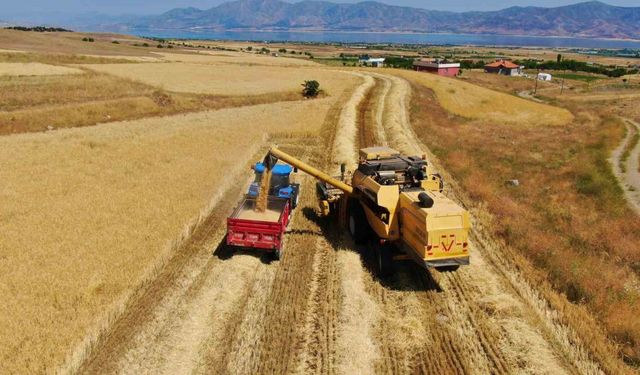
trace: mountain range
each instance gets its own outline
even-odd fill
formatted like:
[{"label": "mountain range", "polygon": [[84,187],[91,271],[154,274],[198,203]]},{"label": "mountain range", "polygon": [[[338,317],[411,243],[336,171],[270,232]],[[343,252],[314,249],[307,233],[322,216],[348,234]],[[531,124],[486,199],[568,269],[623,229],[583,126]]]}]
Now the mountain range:
[{"label": "mountain range", "polygon": [[594,1],[552,8],[534,7],[512,7],[497,11],[482,12],[478,11],[458,13],[389,5],[373,1],[368,1],[352,4],[335,3],[324,1],[305,1],[290,3],[279,0],[238,0],[225,3],[207,10],[192,8],[177,8],[160,15],[143,17],[121,24],[119,28],[205,30],[304,30],[451,33],[595,37],[640,39],[640,7],[620,7]]},{"label": "mountain range", "polygon": [[79,15],[56,14],[49,12],[41,14],[29,13],[11,20],[13,24],[58,26],[88,31],[166,30],[203,31],[241,30],[284,31],[337,31],[451,33],[517,35],[561,36],[640,39],[640,7],[625,7],[613,6],[597,1],[592,1],[552,8],[534,7],[512,7],[497,11],[448,12],[390,5],[373,1],[348,4],[308,0],[292,3],[279,0],[235,0],[204,10],[193,8],[176,8],[160,15],[143,16],[129,15],[119,16],[90,13]]}]

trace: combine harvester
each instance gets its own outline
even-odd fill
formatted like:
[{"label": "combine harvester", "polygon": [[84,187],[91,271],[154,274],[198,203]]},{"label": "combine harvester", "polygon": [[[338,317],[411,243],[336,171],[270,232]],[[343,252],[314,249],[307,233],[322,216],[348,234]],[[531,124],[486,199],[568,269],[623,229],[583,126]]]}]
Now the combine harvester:
[{"label": "combine harvester", "polygon": [[[343,165],[341,177],[333,177],[273,147],[264,158],[265,178],[280,160],[318,179],[317,190],[322,215],[336,220],[339,225],[348,230],[356,243],[367,245],[367,250],[374,258],[375,271],[381,277],[393,273],[393,259],[409,259],[425,268],[435,268],[442,271],[456,271],[460,265],[469,265],[468,233],[470,228],[470,218],[468,212],[442,194],[443,180],[438,174],[428,172],[427,163],[423,157],[407,157],[392,149],[385,147],[373,147],[360,150],[358,169],[353,173],[345,173]],[[246,218],[244,225],[253,227],[249,238],[236,231],[232,222],[236,218],[237,209],[229,220],[227,243],[231,245],[264,248],[258,239],[273,236],[272,228],[281,228],[277,242],[280,247],[289,214],[289,202],[278,203],[280,198],[269,196],[263,198],[275,209],[273,214],[257,213],[257,217]],[[238,208],[252,209],[252,203],[246,204],[247,198]],[[281,248],[272,248],[279,256]],[[247,244],[256,239],[255,246]],[[273,226],[268,228],[266,222]]]}]

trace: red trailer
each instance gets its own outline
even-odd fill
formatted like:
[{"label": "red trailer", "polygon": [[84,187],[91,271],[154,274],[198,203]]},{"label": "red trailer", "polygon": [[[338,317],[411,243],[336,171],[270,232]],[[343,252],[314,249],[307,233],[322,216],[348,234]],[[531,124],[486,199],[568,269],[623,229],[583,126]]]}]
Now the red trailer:
[{"label": "red trailer", "polygon": [[256,199],[247,195],[235,209],[233,213],[227,220],[227,245],[246,248],[259,249],[273,253],[276,259],[280,258],[285,231],[290,219],[290,203],[289,199],[280,198],[272,196],[268,196],[267,209],[263,212],[255,212]]}]

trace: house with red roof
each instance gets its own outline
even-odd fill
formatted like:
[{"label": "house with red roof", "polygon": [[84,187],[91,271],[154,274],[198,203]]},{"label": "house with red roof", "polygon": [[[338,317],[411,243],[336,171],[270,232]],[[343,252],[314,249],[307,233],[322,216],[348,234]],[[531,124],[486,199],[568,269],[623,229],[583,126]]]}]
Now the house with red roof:
[{"label": "house with red roof", "polygon": [[517,76],[522,74],[523,67],[512,62],[507,60],[499,60],[492,63],[485,65],[484,69],[486,73],[493,73],[511,76]]}]

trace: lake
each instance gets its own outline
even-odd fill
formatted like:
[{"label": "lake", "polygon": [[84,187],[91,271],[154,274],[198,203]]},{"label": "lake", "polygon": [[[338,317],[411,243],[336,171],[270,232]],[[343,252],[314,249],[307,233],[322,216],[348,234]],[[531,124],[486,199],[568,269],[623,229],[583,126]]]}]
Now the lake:
[{"label": "lake", "polygon": [[640,49],[640,41],[628,40],[600,39],[569,37],[551,37],[500,35],[472,34],[443,34],[397,33],[353,32],[299,32],[277,31],[200,31],[133,29],[127,32],[135,35],[162,38],[253,41],[290,42],[316,42],[329,43],[333,42],[348,43],[386,43],[440,45],[510,46],[522,47],[527,46],[553,47],[598,48],[618,49],[625,48],[635,48]]}]

